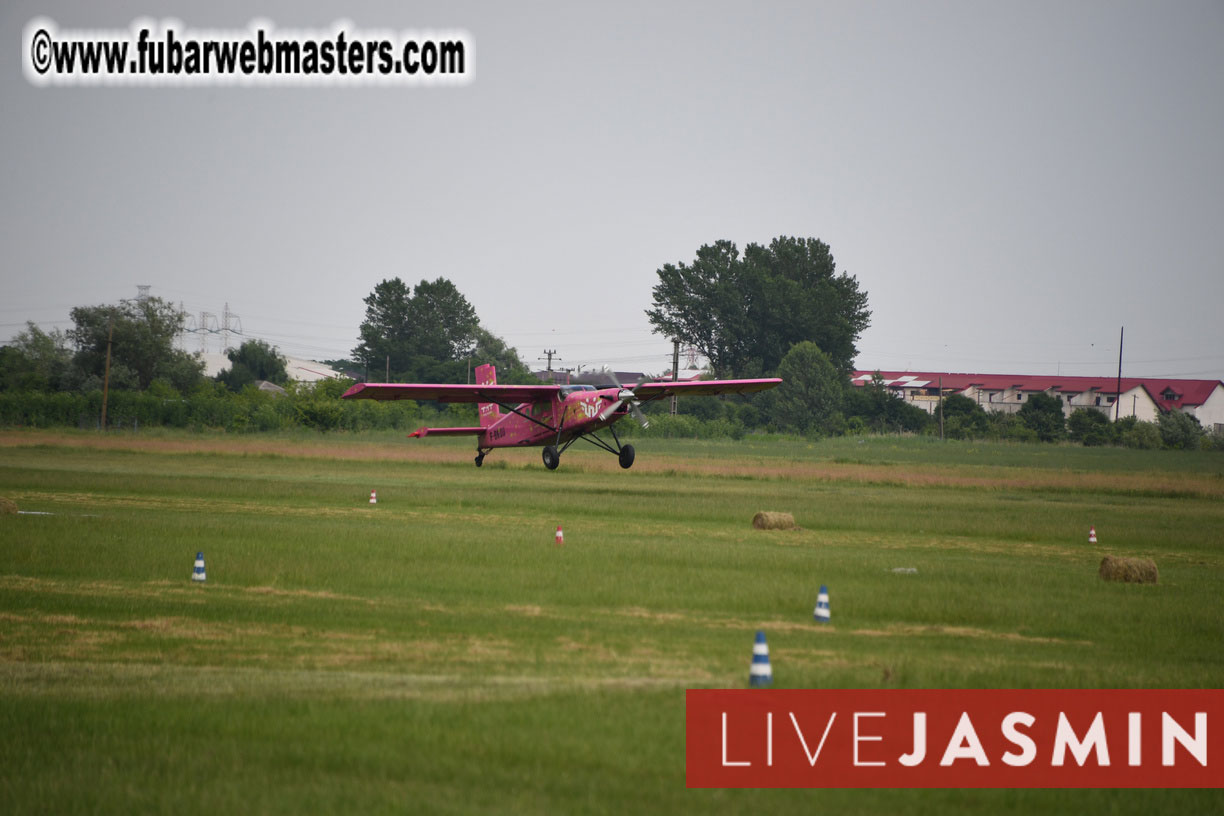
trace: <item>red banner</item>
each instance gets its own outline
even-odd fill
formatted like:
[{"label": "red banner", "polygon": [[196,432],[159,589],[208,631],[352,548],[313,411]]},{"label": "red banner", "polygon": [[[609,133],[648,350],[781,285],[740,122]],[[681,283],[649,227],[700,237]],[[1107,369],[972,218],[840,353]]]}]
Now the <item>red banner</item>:
[{"label": "red banner", "polygon": [[1224,690],[1112,690],[688,690],[686,694],[686,785],[704,788],[826,787],[831,788],[1224,788]]}]

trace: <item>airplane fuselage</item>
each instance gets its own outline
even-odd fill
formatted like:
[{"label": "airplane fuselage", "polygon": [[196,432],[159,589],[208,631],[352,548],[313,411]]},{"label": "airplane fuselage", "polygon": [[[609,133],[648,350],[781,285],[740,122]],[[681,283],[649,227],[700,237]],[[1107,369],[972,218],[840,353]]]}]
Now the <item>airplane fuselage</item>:
[{"label": "airplane fuselage", "polygon": [[586,390],[580,387],[562,388],[556,397],[546,402],[522,403],[510,411],[502,411],[499,419],[488,426],[480,437],[479,445],[484,448],[537,446],[563,443],[582,435],[607,427],[625,416],[629,411],[627,401],[616,404],[622,389],[616,388]]}]

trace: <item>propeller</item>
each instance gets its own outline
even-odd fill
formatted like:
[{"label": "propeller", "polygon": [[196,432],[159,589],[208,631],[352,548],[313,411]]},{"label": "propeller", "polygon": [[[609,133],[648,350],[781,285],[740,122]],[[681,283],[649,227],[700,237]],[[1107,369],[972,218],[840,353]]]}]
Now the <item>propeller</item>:
[{"label": "propeller", "polygon": [[633,391],[624,387],[620,382],[614,371],[605,366],[603,370],[612,380],[619,390],[617,398],[600,416],[600,420],[606,420],[623,404],[627,402],[634,417],[643,428],[649,428],[649,423],[641,409]]},{"label": "propeller", "polygon": [[630,390],[621,388],[619,391],[616,398],[599,416],[600,420],[606,420],[614,414],[619,409],[621,405],[628,401],[632,401],[635,393]]}]

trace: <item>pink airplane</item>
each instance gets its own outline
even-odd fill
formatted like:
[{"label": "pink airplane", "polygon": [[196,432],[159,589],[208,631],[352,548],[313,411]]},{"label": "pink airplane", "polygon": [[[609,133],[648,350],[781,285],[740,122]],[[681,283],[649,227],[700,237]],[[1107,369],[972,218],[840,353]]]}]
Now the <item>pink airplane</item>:
[{"label": "pink airplane", "polygon": [[[635,457],[634,446],[620,443],[612,424],[632,412],[645,428],[647,423],[638,405],[673,395],[710,395],[757,392],[772,388],[783,382],[778,378],[644,383],[628,388],[620,386],[600,389],[590,385],[497,385],[495,366],[485,364],[476,369],[476,385],[357,383],[341,397],[345,399],[397,400],[401,399],[478,404],[479,427],[419,428],[410,437],[472,435],[477,437],[476,466],[482,466],[485,455],[495,448],[543,446],[542,460],[549,470],[558,468],[561,454],[580,438],[617,456],[622,469],[631,467]],[[595,434],[606,427],[611,434],[615,447]]]}]

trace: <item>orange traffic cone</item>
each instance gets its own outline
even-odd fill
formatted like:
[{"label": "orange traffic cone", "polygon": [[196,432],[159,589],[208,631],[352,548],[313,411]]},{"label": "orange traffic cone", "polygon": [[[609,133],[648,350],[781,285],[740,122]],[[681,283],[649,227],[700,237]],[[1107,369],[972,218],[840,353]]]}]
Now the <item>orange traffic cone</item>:
[{"label": "orange traffic cone", "polygon": [[562,528],[559,524],[556,529],[555,540],[555,544],[558,546],[564,545],[564,538]]},{"label": "orange traffic cone", "polygon": [[372,490],[370,495],[369,504],[377,504],[376,491]]},{"label": "orange traffic cone", "polygon": [[1089,543],[1093,544],[1097,543],[1097,538],[1094,526],[1090,526]]}]

